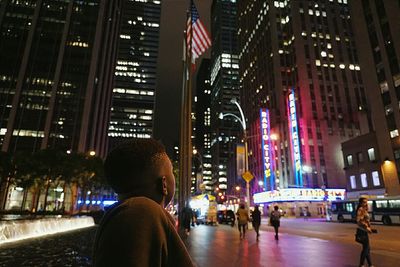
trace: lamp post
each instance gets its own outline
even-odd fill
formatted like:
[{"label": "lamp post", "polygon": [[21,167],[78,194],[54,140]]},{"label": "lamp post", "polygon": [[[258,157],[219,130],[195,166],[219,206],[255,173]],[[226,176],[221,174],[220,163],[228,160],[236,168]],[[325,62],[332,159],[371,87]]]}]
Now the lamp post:
[{"label": "lamp post", "polygon": [[196,167],[195,169],[196,187],[196,191],[198,188],[203,194],[204,189],[201,188],[201,186],[203,183],[203,162],[202,155],[197,149],[193,149],[193,156],[197,158],[199,161],[200,167],[199,165],[200,174],[200,178],[198,181],[198,175],[197,177],[198,172]]},{"label": "lamp post", "polygon": [[[248,171],[248,148],[247,141],[246,124],[243,111],[240,105],[235,98],[231,99],[230,102],[234,104],[238,107],[241,117],[240,119],[237,115],[236,115],[232,113],[220,113],[219,118],[222,119],[227,116],[231,116],[237,119],[240,123],[242,127],[243,131],[243,139],[245,147],[245,173],[249,172]],[[246,179],[246,202],[248,210],[249,212],[250,204],[250,190],[249,181],[252,179]]]}]

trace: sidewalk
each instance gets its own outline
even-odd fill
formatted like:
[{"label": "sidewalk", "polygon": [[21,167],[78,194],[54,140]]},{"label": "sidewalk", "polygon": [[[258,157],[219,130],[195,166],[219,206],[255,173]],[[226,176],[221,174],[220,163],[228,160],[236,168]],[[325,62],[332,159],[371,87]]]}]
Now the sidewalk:
[{"label": "sidewalk", "polygon": [[[361,248],[357,243],[349,244],[309,237],[293,235],[284,233],[280,234],[280,239],[276,242],[272,230],[260,231],[260,238],[259,242],[256,241],[255,234],[253,230],[248,231],[245,239],[241,240],[237,228],[225,225],[213,226],[201,225],[192,229],[185,241],[192,256],[198,267],[223,267],[227,266],[232,267],[236,266],[245,267],[257,267],[261,266],[270,267],[280,267],[284,266],[297,267],[313,266],[324,267],[357,267]],[[373,262],[378,263],[377,267],[389,267],[398,266],[398,261],[394,258],[377,255],[372,254]]]}]

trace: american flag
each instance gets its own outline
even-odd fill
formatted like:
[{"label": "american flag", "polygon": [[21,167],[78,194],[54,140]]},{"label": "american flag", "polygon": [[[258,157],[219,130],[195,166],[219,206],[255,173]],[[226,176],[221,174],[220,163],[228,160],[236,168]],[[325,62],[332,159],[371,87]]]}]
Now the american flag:
[{"label": "american flag", "polygon": [[191,2],[191,10],[190,14],[188,18],[187,25],[186,43],[188,50],[187,48],[188,54],[190,50],[192,54],[192,63],[194,64],[196,58],[197,58],[207,50],[211,45],[211,40],[202,22],[200,21],[198,12],[193,2]]}]

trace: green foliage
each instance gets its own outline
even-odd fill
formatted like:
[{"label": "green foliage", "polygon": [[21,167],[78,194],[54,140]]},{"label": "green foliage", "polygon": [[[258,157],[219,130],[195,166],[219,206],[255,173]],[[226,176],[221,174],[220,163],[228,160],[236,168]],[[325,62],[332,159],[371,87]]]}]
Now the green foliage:
[{"label": "green foliage", "polygon": [[67,154],[63,151],[52,149],[44,149],[33,153],[27,152],[18,152],[13,155],[3,152],[0,153],[0,178],[5,179],[8,175],[12,176],[10,182],[15,185],[28,189],[34,187],[41,190],[45,189],[46,195],[51,184],[56,185],[60,183],[71,184],[75,184],[82,188],[101,191],[105,186],[106,182],[104,177],[103,162],[101,158],[80,153]]}]

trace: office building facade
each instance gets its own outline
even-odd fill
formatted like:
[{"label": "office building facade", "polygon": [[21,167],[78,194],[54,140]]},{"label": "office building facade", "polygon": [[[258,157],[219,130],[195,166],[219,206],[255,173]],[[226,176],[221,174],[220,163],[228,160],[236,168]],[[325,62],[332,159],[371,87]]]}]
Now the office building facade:
[{"label": "office building facade", "polygon": [[356,49],[349,8],[347,1],[297,1],[283,0],[281,1],[239,1],[238,6],[239,28],[238,27],[241,99],[249,125],[249,144],[249,166],[255,177],[252,185],[254,191],[264,190],[268,191],[286,188],[346,188],[346,182],[343,168],[344,164],[341,149],[341,143],[368,131],[366,115],[359,111],[366,103],[365,89],[361,75],[359,59]]},{"label": "office building facade", "polygon": [[95,151],[97,155],[103,156],[107,149],[107,131],[111,98],[114,64],[116,55],[118,30],[121,2],[97,0],[85,1],[25,1],[5,0],[0,2],[0,107],[0,143],[2,151],[12,152],[24,150],[33,152],[40,149],[51,148],[81,152]]},{"label": "office building facade", "polygon": [[110,146],[114,146],[115,144],[128,138],[150,138],[153,134],[154,110],[156,91],[156,81],[158,50],[161,9],[161,1],[132,1],[124,0],[123,3],[119,36],[119,45],[116,65],[115,70],[113,96],[111,112],[111,118],[109,128]]},{"label": "office building facade", "polygon": [[[362,1],[349,1],[352,20],[357,29],[354,33],[356,45],[360,60],[361,72],[369,102],[367,106],[362,107],[363,111],[370,114],[373,127],[370,135],[374,136],[375,142],[370,142],[368,147],[359,145],[359,139],[350,140],[342,146],[346,167],[346,173],[347,187],[353,197],[364,194],[373,196],[400,195],[400,138],[399,134],[400,120],[399,104],[400,100],[400,38],[399,34],[400,28],[398,17],[400,10],[400,1],[364,0]],[[358,166],[367,165],[368,167]]]}]

